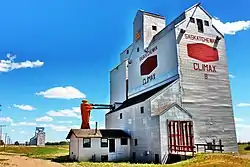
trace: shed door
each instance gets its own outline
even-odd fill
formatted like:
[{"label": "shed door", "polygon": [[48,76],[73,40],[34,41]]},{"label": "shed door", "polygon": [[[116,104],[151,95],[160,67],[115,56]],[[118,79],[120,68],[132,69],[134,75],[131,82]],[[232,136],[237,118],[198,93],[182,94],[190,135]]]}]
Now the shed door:
[{"label": "shed door", "polygon": [[168,126],[169,148],[170,152],[193,152],[194,148],[193,133],[193,122],[191,121],[168,121]]},{"label": "shed door", "polygon": [[115,139],[109,139],[109,151],[110,153],[115,152]]}]

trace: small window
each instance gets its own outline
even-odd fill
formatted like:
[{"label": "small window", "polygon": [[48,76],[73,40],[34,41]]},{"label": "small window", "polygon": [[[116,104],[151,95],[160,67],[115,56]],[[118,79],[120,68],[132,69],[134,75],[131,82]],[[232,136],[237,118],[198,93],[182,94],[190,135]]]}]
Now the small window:
[{"label": "small window", "polygon": [[198,32],[202,32],[203,34],[204,30],[203,25],[203,21],[200,19],[195,20],[197,21],[198,31]]},{"label": "small window", "polygon": [[157,26],[154,26],[153,24],[152,29],[153,30],[157,31]]},{"label": "small window", "polygon": [[205,26],[209,26],[209,22],[205,20],[204,22]]},{"label": "small window", "polygon": [[120,113],[120,119],[122,119],[122,113]]},{"label": "small window", "polygon": [[140,110],[141,114],[144,113],[144,107],[140,107]]},{"label": "small window", "polygon": [[192,17],[190,17],[190,21],[191,23],[195,23],[195,19]]},{"label": "small window", "polygon": [[126,50],[126,53],[129,54],[129,50]]},{"label": "small window", "polygon": [[128,143],[128,139],[126,138],[121,138],[121,145],[127,145]]},{"label": "small window", "polygon": [[134,143],[136,147],[138,143],[137,144],[137,139],[134,139]]},{"label": "small window", "polygon": [[139,52],[139,46],[137,49],[137,52]]},{"label": "small window", "polygon": [[101,147],[108,147],[108,139],[106,139],[102,138],[101,141]]},{"label": "small window", "polygon": [[91,139],[89,138],[84,138],[83,141],[83,147],[86,148],[90,148],[91,146]]}]

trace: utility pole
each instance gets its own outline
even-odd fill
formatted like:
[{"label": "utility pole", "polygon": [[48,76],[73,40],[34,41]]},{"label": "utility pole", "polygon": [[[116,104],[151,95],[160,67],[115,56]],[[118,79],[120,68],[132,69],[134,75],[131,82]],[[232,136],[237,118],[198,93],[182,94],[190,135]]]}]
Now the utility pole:
[{"label": "utility pole", "polygon": [[[2,139],[2,128],[6,126],[7,125],[0,125],[0,142]],[[2,105],[0,103],[0,115],[2,118],[2,108],[1,110]]]},{"label": "utility pole", "polygon": [[6,145],[7,133],[5,133],[5,140],[4,147],[4,151],[6,151]]}]

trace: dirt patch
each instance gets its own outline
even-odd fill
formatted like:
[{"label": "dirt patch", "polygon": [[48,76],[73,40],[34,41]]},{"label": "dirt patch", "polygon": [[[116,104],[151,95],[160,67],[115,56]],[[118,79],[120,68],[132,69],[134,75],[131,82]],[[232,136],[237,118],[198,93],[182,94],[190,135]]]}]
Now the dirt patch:
[{"label": "dirt patch", "polygon": [[241,158],[245,158],[250,159],[250,154],[246,154],[248,155],[240,155]]},{"label": "dirt patch", "polygon": [[10,155],[6,155],[0,154],[0,166],[3,167],[64,167],[63,165],[59,164],[49,161],[37,159],[34,159],[22,156]]}]

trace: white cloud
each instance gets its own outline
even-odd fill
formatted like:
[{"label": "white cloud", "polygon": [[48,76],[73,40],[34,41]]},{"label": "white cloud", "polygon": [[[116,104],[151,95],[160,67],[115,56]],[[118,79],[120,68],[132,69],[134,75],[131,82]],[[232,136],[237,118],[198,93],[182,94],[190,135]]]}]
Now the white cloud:
[{"label": "white cloud", "polygon": [[13,129],[10,131],[15,132],[15,130]]},{"label": "white cloud", "polygon": [[73,117],[80,118],[80,115],[78,113],[80,112],[77,110],[81,110],[77,107],[72,107],[72,109],[64,109],[56,111],[55,110],[51,110],[47,112],[47,115],[55,117]]},{"label": "white cloud", "polygon": [[70,110],[66,109],[57,111],[51,110],[46,113],[50,116],[57,117],[74,117],[78,118],[79,116],[75,113]]},{"label": "white cloud", "polygon": [[12,123],[11,126],[34,126],[38,125],[34,122],[21,122],[17,123]]},{"label": "white cloud", "polygon": [[70,128],[68,126],[64,126],[51,124],[40,124],[39,127],[48,127],[52,129],[53,130],[61,132],[68,132]]},{"label": "white cloud", "polygon": [[58,123],[63,124],[71,124],[73,122],[71,121],[58,121]]},{"label": "white cloud", "polygon": [[21,109],[19,110],[31,111],[37,109],[35,108],[34,107],[29,105],[25,105],[21,104],[21,105],[14,104],[13,106],[16,108]]},{"label": "white cloud", "polygon": [[230,79],[231,78],[235,78],[235,76],[231,74],[229,74]]},{"label": "white cloud", "polygon": [[20,131],[20,134],[25,134],[27,132],[24,131]]},{"label": "white cloud", "polygon": [[72,110],[77,113],[81,113],[80,107],[72,107]]},{"label": "white cloud", "polygon": [[69,131],[69,127],[65,126],[59,126],[52,124],[50,124],[49,127],[54,130],[56,131],[63,132],[68,132]]},{"label": "white cloud", "polygon": [[9,52],[6,57],[7,57],[7,60],[0,60],[0,72],[8,72],[16,69],[27,68],[33,68],[40,67],[44,65],[44,62],[39,61],[41,60],[33,61],[28,61],[28,60],[21,62],[15,62],[14,60],[16,57],[16,55],[11,55]]},{"label": "white cloud", "polygon": [[236,107],[250,107],[250,103],[240,103],[236,105],[238,106]]},{"label": "white cloud", "polygon": [[48,90],[37,93],[36,94],[36,95],[40,95],[46,97],[44,98],[49,98],[66,99],[73,99],[82,98],[86,98],[86,95],[85,94],[81,92],[77,89],[71,86],[66,86],[68,87],[57,87],[49,89]]},{"label": "white cloud", "polygon": [[0,122],[13,122],[13,120],[9,117],[0,117]]},{"label": "white cloud", "polygon": [[242,21],[228,22],[224,23],[217,18],[213,18],[212,20],[213,24],[218,30],[224,34],[233,35],[234,35],[239,31],[246,30],[250,29],[250,21]]},{"label": "white cloud", "polygon": [[238,141],[243,142],[249,142],[250,140],[250,133],[245,133],[249,131],[250,131],[250,125],[248,124],[237,124],[236,122],[236,132]]},{"label": "white cloud", "polygon": [[48,116],[43,116],[45,117],[36,118],[36,121],[39,122],[49,122],[53,121],[53,118]]},{"label": "white cloud", "polygon": [[235,117],[234,120],[235,118],[235,122],[242,122],[245,121],[241,118],[239,118]]},{"label": "white cloud", "polygon": [[78,125],[73,125],[68,127],[70,128],[68,129],[78,129],[82,126]]},{"label": "white cloud", "polygon": [[28,118],[24,117],[23,119],[26,120]]}]

